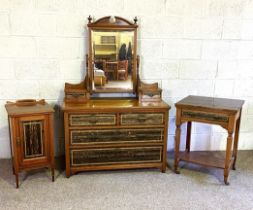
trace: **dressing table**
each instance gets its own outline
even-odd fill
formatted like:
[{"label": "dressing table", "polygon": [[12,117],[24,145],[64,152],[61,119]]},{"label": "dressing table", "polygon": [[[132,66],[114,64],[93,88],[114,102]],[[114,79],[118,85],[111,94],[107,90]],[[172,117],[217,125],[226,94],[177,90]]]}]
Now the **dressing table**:
[{"label": "dressing table", "polygon": [[[137,18],[132,22],[120,17],[108,17],[110,16],[93,21],[89,16],[87,27],[88,27],[89,49],[86,59],[86,76],[83,82],[79,84],[65,83],[65,101],[62,107],[64,114],[66,169],[66,176],[68,177],[76,172],[96,170],[128,169],[139,168],[157,168],[165,173],[167,160],[168,111],[171,107],[161,100],[160,93],[161,91],[157,85],[142,85],[141,93],[148,95],[145,101],[139,100],[139,89],[142,83],[139,78],[139,59],[137,55]],[[113,73],[117,70],[111,70],[112,76],[109,69],[103,67],[105,63],[117,64],[122,61],[127,63],[126,76],[119,77]],[[94,72],[98,70],[103,74],[103,81],[99,82],[97,76]],[[128,46],[125,54],[120,50],[123,46]]]}]

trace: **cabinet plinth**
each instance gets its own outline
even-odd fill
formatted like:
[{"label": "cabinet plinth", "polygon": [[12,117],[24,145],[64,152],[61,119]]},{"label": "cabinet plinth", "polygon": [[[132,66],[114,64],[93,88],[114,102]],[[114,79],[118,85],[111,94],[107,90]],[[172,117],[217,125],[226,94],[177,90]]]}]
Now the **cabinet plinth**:
[{"label": "cabinet plinth", "polygon": [[12,103],[8,102],[5,106],[8,113],[9,129],[10,133],[11,149],[12,156],[13,172],[16,177],[16,188],[20,187],[19,186],[19,172],[34,169],[46,167],[51,168],[52,174],[52,181],[54,181],[54,158],[53,125],[53,114],[54,110],[44,101],[39,101],[32,104]]}]

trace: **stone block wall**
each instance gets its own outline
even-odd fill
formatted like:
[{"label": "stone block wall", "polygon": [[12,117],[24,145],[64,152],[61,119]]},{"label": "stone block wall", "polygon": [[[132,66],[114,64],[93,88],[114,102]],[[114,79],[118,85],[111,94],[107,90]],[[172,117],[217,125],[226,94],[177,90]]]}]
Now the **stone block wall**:
[{"label": "stone block wall", "polygon": [[[45,99],[56,108],[55,120],[56,140],[56,155],[64,154],[63,122],[62,115],[58,106],[63,100],[64,82],[80,82],[85,76],[85,56],[87,45],[87,34],[86,30],[87,18],[89,14],[97,18],[109,15],[116,15],[131,19],[137,16],[139,20],[138,49],[141,59],[140,77],[147,82],[158,82],[163,90],[163,99],[171,105],[169,130],[168,149],[173,149],[175,130],[175,109],[173,104],[180,99],[190,94],[209,96],[246,99],[243,111],[239,149],[253,149],[253,0],[247,0],[124,0],[0,0],[0,154],[0,158],[10,158],[10,150],[7,120],[7,116],[4,106],[7,100],[11,101],[27,98]],[[196,123],[193,127],[193,137],[192,148],[196,150],[220,150],[225,149],[225,140],[226,134],[222,128]]]}]

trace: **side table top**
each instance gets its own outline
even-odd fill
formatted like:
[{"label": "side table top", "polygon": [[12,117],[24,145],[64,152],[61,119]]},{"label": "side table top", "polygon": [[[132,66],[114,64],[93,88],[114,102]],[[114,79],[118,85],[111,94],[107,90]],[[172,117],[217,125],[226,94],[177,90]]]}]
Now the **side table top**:
[{"label": "side table top", "polygon": [[199,96],[189,95],[178,102],[174,105],[178,108],[188,108],[186,107],[195,108],[204,108],[216,110],[231,111],[239,111],[242,107],[244,103],[244,100],[235,99],[219,98],[211,97]]},{"label": "side table top", "polygon": [[29,106],[20,106],[14,103],[7,103],[5,106],[6,109],[9,116],[14,116],[30,114],[36,114],[49,113],[53,113],[54,111],[54,110],[49,104],[45,102],[45,104],[36,104]]}]

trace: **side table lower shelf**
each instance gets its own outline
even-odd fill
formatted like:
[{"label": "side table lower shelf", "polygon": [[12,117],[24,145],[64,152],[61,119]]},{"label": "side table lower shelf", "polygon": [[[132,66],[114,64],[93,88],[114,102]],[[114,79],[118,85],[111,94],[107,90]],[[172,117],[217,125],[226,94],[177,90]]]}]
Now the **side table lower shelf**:
[{"label": "side table lower shelf", "polygon": [[[212,167],[224,169],[225,167],[225,152],[219,151],[193,151],[189,152],[185,151],[187,152],[180,152],[179,155],[179,161],[182,161],[197,164],[208,167]],[[234,161],[234,157],[231,157],[230,163],[230,167],[229,167],[230,169]]]}]

